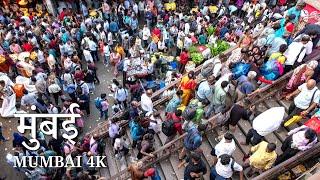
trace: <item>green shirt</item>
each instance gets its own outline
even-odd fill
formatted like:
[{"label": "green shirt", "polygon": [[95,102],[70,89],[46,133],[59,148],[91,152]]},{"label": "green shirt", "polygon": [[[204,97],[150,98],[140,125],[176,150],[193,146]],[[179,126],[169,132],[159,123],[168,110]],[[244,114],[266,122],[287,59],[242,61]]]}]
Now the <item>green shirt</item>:
[{"label": "green shirt", "polygon": [[215,86],[213,98],[212,101],[212,103],[215,105],[225,105],[226,99],[226,94],[225,90],[220,86],[222,85],[218,85],[216,88]]},{"label": "green shirt", "polygon": [[201,45],[206,44],[206,39],[207,39],[205,35],[203,34],[201,34],[198,38],[199,44],[203,44]]}]

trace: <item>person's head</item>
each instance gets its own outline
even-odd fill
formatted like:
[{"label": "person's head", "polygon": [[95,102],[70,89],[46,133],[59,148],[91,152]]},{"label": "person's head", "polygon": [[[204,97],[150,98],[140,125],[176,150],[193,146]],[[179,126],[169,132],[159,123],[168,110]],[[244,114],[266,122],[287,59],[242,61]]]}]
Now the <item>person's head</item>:
[{"label": "person's head", "polygon": [[180,109],[176,109],[175,111],[175,115],[178,117],[180,117],[182,115],[182,111]]},{"label": "person's head", "polygon": [[153,93],[152,89],[148,89],[146,92],[147,96],[150,97],[151,97]]},{"label": "person's head", "polygon": [[233,139],[233,135],[232,134],[227,132],[227,133],[224,134],[224,138],[227,143],[231,143]]},{"label": "person's head", "polygon": [[0,84],[3,88],[5,85],[5,81],[4,80],[0,80]]},{"label": "person's head", "polygon": [[257,75],[258,74],[254,71],[249,71],[248,75],[247,76],[249,80],[251,80],[255,79],[255,78]]},{"label": "person's head", "polygon": [[183,91],[182,90],[178,90],[176,93],[176,95],[180,97],[181,95],[182,97]]},{"label": "person's head", "polygon": [[318,62],[315,60],[310,61],[307,65],[307,67],[314,70],[318,65]]},{"label": "person's head", "polygon": [[312,39],[317,37],[317,31],[315,30],[310,30],[307,34],[311,37],[309,38],[313,38]]},{"label": "person's head", "polygon": [[139,103],[138,102],[134,100],[134,101],[131,102],[131,106],[134,107],[139,107]]},{"label": "person's head", "polygon": [[220,163],[223,165],[228,165],[229,164],[231,160],[231,156],[227,154],[223,154],[219,156],[220,160]]},{"label": "person's head", "polygon": [[317,136],[316,132],[312,129],[308,128],[305,132],[305,138],[309,140],[309,142],[313,141]]},{"label": "person's head", "polygon": [[197,153],[191,153],[190,158],[194,164],[198,164],[199,163],[201,159],[201,155]]},{"label": "person's head", "polygon": [[25,88],[23,91],[24,96],[25,95],[29,94],[28,93],[28,92]]},{"label": "person's head", "polygon": [[303,44],[307,44],[310,40],[310,36],[308,35],[303,35],[301,39],[301,41]]},{"label": "person's head", "polygon": [[296,5],[296,9],[298,10],[302,10],[306,5],[306,3],[302,1],[298,2]]},{"label": "person's head", "polygon": [[222,83],[221,81],[221,86],[222,88],[226,88],[227,87],[229,83],[227,81],[223,81]]},{"label": "person's head", "polygon": [[98,134],[94,134],[93,137],[94,140],[98,140],[99,137]]},{"label": "person's head", "polygon": [[105,99],[106,98],[106,94],[104,93],[101,94],[101,99]]},{"label": "person's head", "polygon": [[316,81],[313,79],[309,79],[311,80],[308,80],[306,85],[308,90],[312,90],[316,85]]},{"label": "person's head", "polygon": [[279,51],[280,53],[284,53],[287,49],[287,45],[286,44],[282,44],[281,46],[280,44]]},{"label": "person's head", "polygon": [[216,80],[215,76],[212,75],[208,77],[207,80],[209,85],[213,85],[216,81]]},{"label": "person's head", "polygon": [[222,53],[222,54],[219,55],[219,60],[220,58],[221,63],[226,62],[228,58],[228,56]]},{"label": "person's head", "polygon": [[200,124],[197,129],[198,129],[199,132],[205,131],[207,128],[207,124]]},{"label": "person's head", "polygon": [[272,143],[268,143],[266,150],[269,154],[270,153],[273,152],[276,148],[276,144]]},{"label": "person's head", "polygon": [[194,71],[190,71],[188,74],[188,76],[190,79],[194,79],[195,77],[195,75]]}]

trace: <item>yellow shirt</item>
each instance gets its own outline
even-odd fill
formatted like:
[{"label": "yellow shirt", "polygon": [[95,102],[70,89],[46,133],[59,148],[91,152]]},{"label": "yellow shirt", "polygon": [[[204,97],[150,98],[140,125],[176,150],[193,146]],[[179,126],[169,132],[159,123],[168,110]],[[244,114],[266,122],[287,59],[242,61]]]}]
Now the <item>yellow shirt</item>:
[{"label": "yellow shirt", "polygon": [[254,145],[251,149],[252,154],[249,159],[250,165],[258,169],[262,169],[266,170],[271,168],[271,167],[275,161],[277,156],[276,152],[274,151],[270,153],[266,151],[268,143],[264,141],[261,142],[255,146]]},{"label": "yellow shirt", "polygon": [[279,52],[275,52],[274,54],[273,52],[269,58],[269,60],[273,60],[273,59],[277,60],[280,64],[284,64],[286,60],[286,58],[283,54]]}]

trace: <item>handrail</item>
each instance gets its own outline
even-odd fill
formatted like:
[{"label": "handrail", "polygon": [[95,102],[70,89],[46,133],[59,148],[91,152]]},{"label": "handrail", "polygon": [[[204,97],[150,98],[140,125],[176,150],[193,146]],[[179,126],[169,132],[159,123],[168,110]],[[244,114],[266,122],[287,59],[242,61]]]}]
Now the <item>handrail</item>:
[{"label": "handrail", "polygon": [[[156,155],[161,152],[165,150],[169,147],[176,143],[177,141],[181,141],[185,137],[187,133],[184,133],[184,134],[175,139],[167,144],[161,147],[157,150],[152,153],[152,154]],[[215,123],[214,122],[218,116],[218,114],[217,114],[208,119],[208,123],[212,125],[208,131],[209,131],[217,127],[217,124]],[[114,176],[111,177],[111,179],[116,179],[118,178],[128,171],[127,169],[124,169]],[[262,97],[259,97],[259,99],[255,101],[253,101],[253,104],[257,104],[269,97],[270,96],[269,94]],[[272,85],[279,85],[280,83],[284,83],[282,82],[287,79],[283,78],[280,78]],[[151,158],[147,157],[143,157],[145,158],[141,159],[142,162],[146,162],[146,161]],[[269,89],[265,88],[258,93],[260,94],[267,91]],[[273,94],[279,91],[278,90],[278,89],[271,92]],[[251,97],[247,97],[247,98],[252,100],[252,98]],[[280,87],[282,86],[277,86]],[[230,108],[229,111],[231,110]]]},{"label": "handrail", "polygon": [[[260,103],[271,96],[272,95],[278,92],[279,90],[283,88],[284,87],[279,85],[282,83],[285,83],[288,77],[292,77],[290,76],[292,75],[294,70],[291,70],[291,71],[282,76],[272,83],[260,89],[260,91],[256,92],[251,96],[245,98],[250,102],[255,105]],[[185,137],[187,133],[184,133],[184,134],[180,136],[172,141],[161,147],[157,150],[152,153],[152,154],[156,155],[165,150],[169,147],[171,146],[178,141],[180,141]],[[218,115],[219,114],[217,114],[208,119],[208,124],[212,125],[208,131],[209,131],[213,129],[218,126],[214,122]],[[111,177],[111,179],[115,179],[119,178],[124,174],[128,172],[128,169],[126,168],[115,175]],[[277,88],[268,93],[264,96],[261,96],[261,92],[262,93],[266,92],[272,88],[272,87],[276,87]],[[317,56],[311,58],[308,62],[312,60],[320,58],[320,54],[315,55]],[[148,163],[146,161],[151,158],[147,157],[145,157],[140,161]],[[256,100],[252,100],[258,95],[260,95],[260,97]],[[227,110],[231,112],[231,109]],[[127,177],[128,176],[124,177],[127,178]]]},{"label": "handrail", "polygon": [[[181,81],[182,77],[183,77],[187,75],[187,73],[175,81],[173,82],[172,82],[164,88],[161,89],[153,93],[151,98],[153,99],[157,97],[165,91],[175,86]],[[102,137],[106,136],[107,133],[108,135],[108,131],[105,132],[105,134],[103,134],[99,135],[99,134],[100,133],[94,132],[98,130],[97,129],[93,129],[93,130],[87,133],[86,132],[86,136],[96,134],[98,134],[101,138]],[[168,100],[168,97],[164,97],[166,98],[163,98],[159,101],[160,103],[153,102],[153,106],[157,106],[158,105],[164,101]],[[223,53],[223,54],[227,54],[231,52],[238,47],[235,46],[230,48],[224,52]],[[196,74],[200,72],[198,71],[201,71],[203,64],[197,66],[194,71]],[[101,126],[99,127],[103,126],[107,128],[109,124],[107,123],[109,122],[105,121],[100,124],[98,124],[98,127]],[[119,112],[112,117],[121,117],[123,114],[123,112]],[[125,121],[119,125],[122,127],[123,127],[127,125],[128,123],[129,122]],[[139,101],[138,105],[140,106],[141,103]]]}]

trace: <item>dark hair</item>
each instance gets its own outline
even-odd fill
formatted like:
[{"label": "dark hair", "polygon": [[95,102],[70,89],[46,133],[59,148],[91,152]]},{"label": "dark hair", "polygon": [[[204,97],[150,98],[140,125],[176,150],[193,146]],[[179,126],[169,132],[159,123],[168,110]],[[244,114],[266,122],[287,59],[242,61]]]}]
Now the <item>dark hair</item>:
[{"label": "dark hair", "polygon": [[311,30],[307,33],[309,36],[313,36],[317,35],[317,31],[315,30]]},{"label": "dark hair", "polygon": [[221,164],[224,165],[228,165],[229,164],[231,160],[231,156],[227,154],[223,154],[219,156]]},{"label": "dark hair", "polygon": [[25,95],[29,93],[28,92],[25,88],[23,91],[24,96]]},{"label": "dark hair", "polygon": [[191,153],[190,158],[193,159],[198,162],[199,160],[200,162],[201,158],[200,154],[196,153]]},{"label": "dark hair", "polygon": [[183,91],[181,90],[179,90],[175,93],[179,96],[183,94]]},{"label": "dark hair", "polygon": [[198,127],[198,131],[201,131],[199,132],[204,131],[205,131],[207,127],[207,124],[200,124]]},{"label": "dark hair", "polygon": [[182,115],[182,111],[180,109],[176,109],[175,111],[175,115],[179,117],[180,116]]},{"label": "dark hair", "polygon": [[232,140],[233,139],[233,135],[230,133],[226,133],[225,135],[224,133],[224,138],[227,140]]},{"label": "dark hair", "polygon": [[284,53],[287,49],[287,45],[286,44],[282,44],[281,46],[280,44],[279,51],[279,52]]},{"label": "dark hair", "polygon": [[106,94],[104,93],[101,94],[101,99],[102,99],[106,98]]},{"label": "dark hair", "polygon": [[221,84],[222,89],[223,88],[227,87],[227,85],[230,84],[226,81],[223,81]]},{"label": "dark hair", "polygon": [[273,151],[276,149],[276,144],[272,143],[268,143],[267,148],[268,150],[272,152]]},{"label": "dark hair", "polygon": [[306,130],[305,134],[305,138],[310,139],[308,140],[313,140],[316,136],[316,134],[314,130],[309,128],[309,129]]}]

